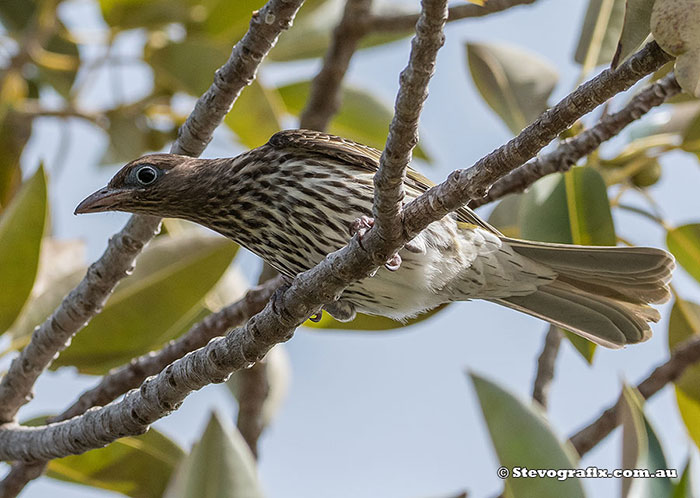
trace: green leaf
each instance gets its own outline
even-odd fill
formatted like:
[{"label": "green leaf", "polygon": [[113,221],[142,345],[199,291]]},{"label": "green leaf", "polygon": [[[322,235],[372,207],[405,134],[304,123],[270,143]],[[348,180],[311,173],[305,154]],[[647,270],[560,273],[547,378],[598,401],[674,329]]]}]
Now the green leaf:
[{"label": "green leaf", "polygon": [[[671,351],[680,343],[700,333],[700,305],[686,300],[678,299],[674,302],[669,321],[669,330],[668,334],[669,350]],[[696,364],[687,367],[681,377],[675,381],[676,386],[687,395],[700,402],[700,365]]]},{"label": "green leaf", "polygon": [[520,229],[523,239],[561,243],[573,243],[568,213],[567,194],[563,174],[547,175],[534,183],[523,196],[520,209]]},{"label": "green leaf", "polygon": [[35,12],[37,3],[36,0],[2,0],[0,3],[0,21],[5,28],[10,31],[20,31],[27,27]]},{"label": "green leaf", "polygon": [[696,398],[690,396],[683,391],[680,387],[676,386],[675,392],[676,396],[677,404],[680,414],[690,437],[694,442],[696,447],[700,448],[700,401]]},{"label": "green leaf", "polygon": [[101,159],[101,165],[122,164],[153,150],[159,150],[167,143],[175,138],[176,130],[168,132],[152,128],[143,108],[120,107],[106,112],[110,125],[108,130],[109,140],[109,145],[104,155]]},{"label": "green leaf", "polygon": [[562,329],[565,335],[569,341],[585,360],[590,366],[593,362],[594,354],[596,350],[597,345],[594,343],[582,337],[567,330]]},{"label": "green leaf", "polygon": [[154,70],[157,88],[166,88],[172,91],[183,91],[194,96],[202,95],[209,87],[214,79],[214,72],[226,62],[230,54],[230,46],[222,44],[218,44],[207,38],[191,36],[180,42],[168,43],[161,47],[156,48],[152,47],[146,50],[144,60],[152,66]]},{"label": "green leaf", "polygon": [[38,270],[30,299],[8,332],[12,338],[11,348],[15,350],[23,348],[29,341],[35,327],[45,321],[56,308],[67,294],[78,284],[85,274],[86,267],[83,243],[78,241],[59,241],[49,238],[43,238]]},{"label": "green leaf", "polygon": [[654,0],[626,0],[625,12],[622,31],[615,54],[612,61],[611,65],[613,69],[635,52],[638,48],[650,34],[650,21]]},{"label": "green leaf", "polygon": [[132,276],[120,282],[101,313],[94,318],[74,339],[71,345],[54,363],[53,368],[69,365],[76,366],[81,373],[103,374],[113,367],[129,361],[133,357],[155,349],[184,331],[205,312],[202,301],[224,272],[234,257],[237,246],[224,238],[190,234],[186,237],[160,237],[149,245],[140,257]]},{"label": "green leaf", "polygon": [[[320,57],[326,53],[332,37],[332,31],[341,19],[345,2],[341,0],[328,0],[324,2],[316,2],[317,7],[312,10],[307,10],[306,2],[302,7],[292,29],[282,35],[279,42],[272,50],[269,56],[269,60],[280,62]],[[371,33],[360,40],[359,48],[363,49],[392,42],[412,35],[413,30],[388,33]],[[392,0],[375,1],[372,10],[374,14],[390,13],[395,15],[401,12],[414,11],[413,7],[407,2]]]},{"label": "green leaf", "polygon": [[200,440],[194,447],[190,455],[184,459],[165,493],[164,498],[214,498],[233,497],[260,498],[264,496],[258,479],[255,462],[250,450],[237,429],[227,426],[214,412]]},{"label": "green leaf", "polygon": [[443,304],[416,317],[403,321],[397,321],[386,317],[369,315],[358,313],[355,319],[349,322],[341,322],[335,319],[328,313],[324,312],[320,321],[314,322],[308,319],[303,325],[309,328],[320,329],[343,330],[366,331],[378,331],[400,329],[423,321],[431,317],[449,305]]},{"label": "green leaf", "polygon": [[590,166],[573,167],[564,175],[568,210],[572,240],[574,244],[583,245],[616,245],[617,241],[605,183],[599,172]]},{"label": "green leaf", "polygon": [[690,275],[700,282],[700,223],[686,225],[669,230],[667,234],[667,246],[678,262]]},{"label": "green leaf", "polygon": [[0,290],[0,334],[4,332],[17,318],[31,292],[36,276],[40,254],[41,243],[47,215],[47,202],[46,179],[42,165],[35,174],[23,186],[0,218]]},{"label": "green leaf", "polygon": [[516,46],[504,45],[467,43],[466,47],[468,63],[473,81],[485,101],[501,118],[515,135],[537,118],[547,107],[547,101],[558,80],[557,72],[551,64],[537,55]]},{"label": "green leaf", "polygon": [[[20,188],[22,175],[20,165],[20,158],[26,144],[31,136],[32,128],[32,120],[28,116],[12,112],[4,113],[0,112],[0,215]],[[4,104],[0,101],[0,107]],[[11,76],[7,74],[6,79]]]},{"label": "green leaf", "polygon": [[280,121],[285,111],[284,104],[276,90],[265,88],[255,79],[252,84],[244,89],[236,101],[231,111],[226,115],[224,122],[238,137],[240,142],[247,147],[252,149],[266,143],[271,136],[281,129]]},{"label": "green leaf", "polygon": [[103,16],[108,25],[113,28],[124,29],[130,29],[140,27],[154,28],[176,22],[186,22],[191,12],[190,2],[182,0],[99,0]]},{"label": "green leaf", "polygon": [[691,468],[691,460],[688,458],[680,479],[679,481],[675,483],[671,498],[694,498]]},{"label": "green leaf", "polygon": [[522,236],[527,239],[549,242],[566,243],[574,243],[590,245],[614,245],[616,241],[613,222],[605,183],[599,173],[590,166],[573,168],[564,175],[549,175],[537,181],[523,196],[520,212],[520,224]]},{"label": "green leaf", "polygon": [[[646,469],[653,473],[658,469],[666,470],[668,466],[659,441],[643,410],[644,400],[637,390],[626,385],[623,389],[622,398],[623,453],[622,462],[622,467],[626,469]],[[672,484],[669,478],[658,476],[654,478],[623,478],[622,489],[622,497],[666,497],[670,495],[672,490]]]},{"label": "green leaf", "polygon": [[523,194],[511,194],[500,200],[488,218],[488,222],[499,230],[505,235],[512,238],[522,238],[519,222],[519,215]]},{"label": "green leaf", "polygon": [[96,449],[83,454],[49,461],[47,475],[52,478],[116,492],[135,498],[160,498],[165,490],[171,476],[185,455],[183,450],[174,442],[154,429],[150,429],[147,433],[134,437],[126,437],[115,441],[104,448]]},{"label": "green leaf", "polygon": [[583,66],[583,72],[586,73],[599,65],[610,63],[614,57],[623,27],[625,10],[625,0],[590,0],[575,55],[575,61]]},{"label": "green leaf", "polygon": [[[331,122],[329,128],[329,133],[345,137],[383,151],[388,130],[393,114],[390,107],[370,94],[362,90],[347,88],[342,89],[342,106]],[[310,81],[303,81],[278,88],[279,93],[287,109],[291,114],[300,115],[307,101],[310,89]],[[430,162],[429,158],[419,144],[414,150],[414,156]]]},{"label": "green leaf", "polygon": [[39,76],[40,80],[49,84],[64,98],[68,98],[80,65],[80,58],[77,44],[70,38],[70,34],[65,26],[59,22],[59,32],[53,35],[46,44],[45,51],[43,51],[35,58],[39,71]]},{"label": "green leaf", "polygon": [[515,467],[533,469],[577,469],[577,458],[573,449],[568,442],[562,443],[552,431],[545,417],[539,407],[524,403],[508,392],[485,378],[472,373],[470,375],[500,464],[511,472],[511,476],[506,481],[506,496],[518,497],[558,498],[564,496],[568,498],[584,497],[581,481],[577,478],[570,478],[562,481],[552,478],[513,478],[512,474]]}]

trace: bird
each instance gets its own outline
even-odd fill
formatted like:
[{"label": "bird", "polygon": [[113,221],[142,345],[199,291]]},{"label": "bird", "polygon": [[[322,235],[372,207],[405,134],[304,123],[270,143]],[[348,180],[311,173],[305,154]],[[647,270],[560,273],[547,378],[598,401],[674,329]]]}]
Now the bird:
[{"label": "bird", "polygon": [[[336,301],[322,308],[341,322],[351,320],[359,313],[384,316],[402,321],[448,302],[482,299],[534,316],[610,349],[646,341],[652,335],[649,323],[659,321],[660,313],[650,305],[662,303],[671,298],[668,285],[675,261],[667,251],[652,247],[584,246],[527,241],[507,237],[465,206],[428,225],[372,276],[349,285]],[[330,253],[344,247],[354,235],[360,236],[372,227],[373,178],[379,167],[381,152],[351,140],[311,130],[284,130],[273,135],[266,144],[231,158],[205,159],[159,153],[146,155],[124,165],[104,187],[87,197],[76,207],[75,214],[116,211],[189,220],[217,232],[255,253],[289,280],[318,264]],[[404,179],[405,203],[421,195],[434,184],[409,167]]]}]

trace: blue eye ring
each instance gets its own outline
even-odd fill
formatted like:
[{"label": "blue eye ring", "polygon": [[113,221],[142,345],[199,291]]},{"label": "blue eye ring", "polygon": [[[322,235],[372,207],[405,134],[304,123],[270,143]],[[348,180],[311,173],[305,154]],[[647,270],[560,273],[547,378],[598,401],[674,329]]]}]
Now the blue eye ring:
[{"label": "blue eye ring", "polygon": [[154,183],[158,177],[158,170],[154,167],[148,164],[137,167],[134,173],[134,177],[138,183],[142,186],[148,186]]}]

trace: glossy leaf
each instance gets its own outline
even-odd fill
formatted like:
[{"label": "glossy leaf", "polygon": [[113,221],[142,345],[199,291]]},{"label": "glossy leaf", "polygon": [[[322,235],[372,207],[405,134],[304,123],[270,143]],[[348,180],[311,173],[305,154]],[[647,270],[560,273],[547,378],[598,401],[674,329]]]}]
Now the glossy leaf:
[{"label": "glossy leaf", "polygon": [[[268,391],[263,403],[262,410],[262,418],[263,426],[267,427],[279,411],[288,392],[291,374],[291,368],[288,354],[282,344],[278,344],[271,349],[264,358],[266,380],[267,380]],[[240,370],[233,373],[229,379],[225,382],[225,385],[234,397],[239,400],[243,380],[246,370]]]},{"label": "glossy leaf", "polygon": [[583,245],[616,245],[617,241],[605,183],[598,171],[591,167],[584,166],[572,168],[564,174],[568,210],[572,240],[574,244]]},{"label": "glossy leaf", "polygon": [[671,229],[667,234],[667,246],[678,262],[690,275],[700,282],[700,223],[694,223]]},{"label": "glossy leaf", "polygon": [[688,458],[680,479],[675,484],[671,498],[694,498],[695,496],[693,489],[691,466],[691,460]]},{"label": "glossy leaf", "polygon": [[516,134],[537,118],[547,107],[547,101],[558,80],[558,76],[554,67],[539,56],[516,46],[467,43],[466,47],[468,63],[474,83],[487,104],[498,114],[512,132]]},{"label": "glossy leaf", "polygon": [[583,70],[587,72],[599,65],[611,62],[617,49],[617,45],[622,31],[625,11],[625,0],[590,0],[575,55],[574,60],[583,66]]},{"label": "glossy leaf", "polygon": [[[669,330],[668,334],[669,348],[671,351],[680,343],[700,333],[700,305],[686,300],[677,299],[673,306],[669,321]],[[681,377],[675,381],[676,386],[687,395],[700,402],[700,365],[695,364],[687,367]]]},{"label": "glossy leaf", "polygon": [[71,345],[54,363],[54,367],[73,365],[82,373],[103,374],[110,368],[128,361],[134,356],[142,354],[156,348],[185,330],[204,312],[203,299],[219,279],[230,263],[236,251],[237,246],[224,238],[190,234],[187,238],[163,237],[152,242],[139,258],[133,275],[121,281],[100,314],[95,317],[74,339]]},{"label": "glossy leaf", "polygon": [[[393,113],[390,107],[367,92],[356,89],[344,88],[342,92],[342,106],[332,121],[329,127],[329,133],[341,136],[382,150],[385,144],[389,126]],[[303,109],[307,101],[310,89],[310,81],[303,81],[278,88],[279,93],[287,109],[291,114],[299,115]],[[430,160],[419,144],[414,150],[414,156],[426,160]]]},{"label": "glossy leaf", "polygon": [[140,436],[121,438],[103,448],[93,450],[80,455],[70,456],[50,461],[47,470],[48,477],[92,487],[113,491],[135,498],[160,498],[176,468],[185,455],[183,450],[174,442],[154,429]]},{"label": "glossy leaf", "polygon": [[42,166],[24,185],[0,217],[0,289],[0,334],[4,332],[17,318],[31,292],[36,276],[40,254],[41,242],[43,236],[47,212],[47,202],[46,179]]},{"label": "glossy leaf", "polygon": [[[24,148],[31,135],[32,129],[32,120],[28,117],[14,112],[0,113],[0,215],[8,205],[20,187],[22,176],[20,165],[20,158]],[[1,107],[4,102],[0,102]]]},{"label": "glossy leaf", "polygon": [[67,29],[61,22],[59,32],[50,38],[46,45],[46,49],[41,51],[35,58],[39,71],[41,81],[49,83],[61,96],[68,98],[80,64],[79,52],[77,44],[71,39]]},{"label": "glossy leaf", "polygon": [[86,267],[83,243],[78,241],[58,241],[54,239],[45,238],[42,243],[41,253],[37,275],[30,298],[21,313],[8,332],[12,338],[11,349],[21,349],[27,344],[35,327],[43,322],[56,308],[67,294],[78,284],[85,274]]},{"label": "glossy leaf", "polygon": [[249,448],[238,431],[220,418],[214,412],[200,440],[195,445],[190,455],[185,458],[167,489],[164,498],[213,498],[230,497],[263,498],[263,494],[258,480],[255,462]]},{"label": "glossy leaf", "polygon": [[168,43],[161,47],[147,49],[144,59],[153,67],[155,73],[156,87],[169,89],[173,91],[183,91],[194,96],[202,95],[209,87],[214,79],[215,71],[226,62],[230,54],[230,46],[222,44],[218,44],[207,38],[191,36],[180,42]]},{"label": "glossy leaf", "polygon": [[567,243],[573,243],[568,213],[567,196],[563,175],[548,175],[534,183],[523,196],[520,207],[520,230],[524,239],[548,242]]},{"label": "glossy leaf", "polygon": [[391,319],[386,317],[369,315],[358,313],[355,319],[349,322],[341,322],[335,319],[328,313],[324,312],[320,321],[314,322],[308,319],[303,326],[316,329],[347,330],[362,331],[379,331],[396,329],[400,329],[423,321],[431,317],[449,305],[444,304],[403,322]]},{"label": "glossy leaf", "polygon": [[650,34],[650,21],[654,0],[626,0],[625,11],[622,31],[615,54],[612,61],[611,66],[615,68],[628,57],[638,49],[638,48]]},{"label": "glossy leaf", "polygon": [[677,405],[682,419],[690,437],[698,448],[700,448],[700,401],[696,398],[690,396],[677,386],[675,390]]},{"label": "glossy leaf", "polygon": [[[651,473],[660,469],[667,469],[668,465],[659,441],[643,410],[644,400],[636,389],[625,386],[623,390],[621,407],[623,432],[623,448],[622,467],[626,469],[648,469]],[[672,482],[666,477],[657,477],[653,478],[623,478],[622,485],[622,497],[665,497],[670,495],[672,490]]]},{"label": "glossy leaf", "polygon": [[98,0],[105,20],[112,28],[127,29],[142,27],[155,28],[170,23],[187,21],[191,12],[191,3],[184,0]]},{"label": "glossy leaf", "polygon": [[[269,59],[273,61],[288,61],[320,57],[326,53],[332,37],[332,31],[341,18],[345,3],[343,0],[327,0],[301,17],[295,20],[294,29],[288,31],[281,37],[279,42],[269,55]],[[407,30],[390,33],[371,33],[360,40],[359,47],[361,49],[380,45],[408,37],[412,34],[414,30]],[[376,15],[389,13],[394,14],[411,12],[415,9],[410,3],[399,0],[378,0],[373,3],[372,10]],[[300,10],[300,14],[306,10],[306,5]]]},{"label": "glossy leaf", "polygon": [[499,230],[508,237],[517,238],[522,238],[519,222],[519,217],[520,207],[522,200],[522,194],[511,194],[500,200],[488,218],[488,222]]},{"label": "glossy leaf", "polygon": [[281,129],[280,120],[284,114],[285,110],[284,104],[276,90],[266,88],[255,79],[252,84],[243,89],[230,112],[226,115],[224,122],[237,135],[240,142],[247,147],[252,149],[266,143],[271,136]]},{"label": "glossy leaf", "polygon": [[597,345],[594,343],[570,331],[561,329],[569,341],[589,365],[592,364]]},{"label": "glossy leaf", "polygon": [[[570,469],[577,468],[577,458],[573,449],[568,442],[562,443],[552,431],[542,411],[537,407],[523,402],[491,381],[472,373],[470,374],[496,453],[501,465],[512,471],[514,467],[526,467],[530,469]],[[581,482],[578,478],[572,478],[561,481],[556,479],[515,478],[511,476],[506,481],[506,496],[519,497],[557,498],[565,496],[569,498],[585,497]]]}]

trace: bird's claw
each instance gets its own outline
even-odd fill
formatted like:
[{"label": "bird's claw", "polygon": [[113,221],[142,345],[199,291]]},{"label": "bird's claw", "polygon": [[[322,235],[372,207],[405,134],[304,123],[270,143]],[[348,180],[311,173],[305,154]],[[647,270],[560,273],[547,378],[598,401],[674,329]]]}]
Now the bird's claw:
[{"label": "bird's claw", "polygon": [[362,246],[362,239],[367,232],[374,226],[375,222],[373,218],[363,215],[352,222],[350,226],[350,232],[351,236],[357,235],[358,241]]},{"label": "bird's claw", "polygon": [[402,261],[402,260],[401,256],[397,253],[396,253],[389,259],[388,259],[384,265],[387,270],[391,271],[395,271],[399,269],[401,265]]},{"label": "bird's claw", "polygon": [[[365,234],[374,226],[375,222],[373,218],[364,215],[352,221],[350,228],[350,234],[353,236],[357,235],[358,242],[363,249],[362,240]],[[391,271],[395,271],[400,268],[402,261],[401,256],[397,253],[388,259],[384,265],[387,270]]]}]

